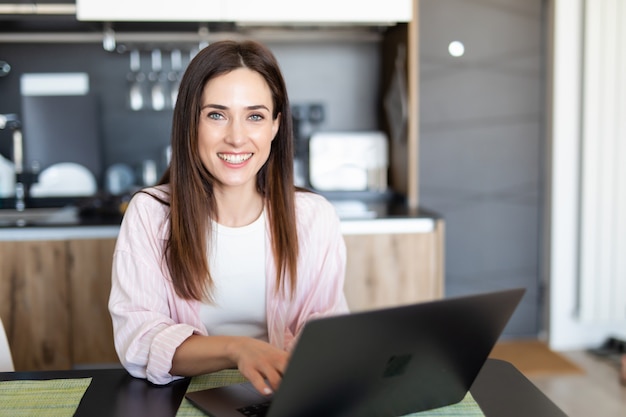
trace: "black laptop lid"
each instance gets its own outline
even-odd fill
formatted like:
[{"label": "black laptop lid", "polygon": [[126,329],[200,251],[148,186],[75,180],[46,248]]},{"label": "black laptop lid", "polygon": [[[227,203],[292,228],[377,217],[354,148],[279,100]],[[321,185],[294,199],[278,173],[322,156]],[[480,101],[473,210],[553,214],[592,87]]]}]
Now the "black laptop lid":
[{"label": "black laptop lid", "polygon": [[[457,403],[464,398],[526,290],[514,289],[502,291],[440,300],[398,307],[317,319],[307,323],[295,348],[280,386],[273,397],[266,417],[351,417],[398,416]],[[266,400],[248,384],[206,390],[187,394],[187,398],[211,416],[222,417],[240,416],[239,407]]]},{"label": "black laptop lid", "polygon": [[272,402],[268,417],[321,416],[396,416],[456,403],[464,398],[524,293],[523,289],[510,290],[441,300],[393,308],[319,319],[309,322],[302,334],[279,389]]}]

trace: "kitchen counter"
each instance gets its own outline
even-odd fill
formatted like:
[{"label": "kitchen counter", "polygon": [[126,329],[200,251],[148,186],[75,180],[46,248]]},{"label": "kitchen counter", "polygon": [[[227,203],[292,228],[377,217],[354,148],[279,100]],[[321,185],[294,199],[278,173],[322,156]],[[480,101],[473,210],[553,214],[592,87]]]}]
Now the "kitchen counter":
[{"label": "kitchen counter", "polygon": [[[0,209],[0,241],[19,240],[57,240],[81,238],[108,238],[117,236],[122,216],[82,210],[75,206],[52,208],[36,208],[28,209],[22,214],[10,209]],[[364,234],[383,234],[426,233],[434,230],[438,215],[425,209],[411,210],[399,199],[389,198],[372,198],[367,195],[345,195],[335,194],[326,196],[334,204],[341,219],[342,232],[349,235]]]},{"label": "kitchen counter", "polygon": [[64,207],[42,208],[28,208],[22,212],[11,209],[0,209],[0,241],[52,240],[61,240],[91,238],[104,238],[117,237],[122,217],[121,215],[94,215],[82,216],[77,206],[66,206]]},{"label": "kitchen counter", "polygon": [[[0,241],[49,240],[86,239],[109,238],[116,238],[119,232],[119,224],[113,225],[93,225],[77,223],[73,225],[56,225],[52,226],[32,225],[21,227],[0,227]],[[363,220],[353,219],[341,219],[341,230],[344,235],[375,234],[392,234],[425,233],[434,231],[436,219],[432,217],[398,217],[394,218],[384,218]]]},{"label": "kitchen counter", "polygon": [[56,240],[89,239],[117,238],[119,231],[119,225],[113,226],[108,226],[104,225],[98,226],[82,226],[74,225],[72,226],[39,226],[17,227],[0,227],[0,241]]},{"label": "kitchen counter", "polygon": [[[0,305],[4,306],[2,320],[20,329],[19,336],[11,341],[17,353],[14,358],[16,369],[68,369],[75,365],[109,363],[117,360],[112,338],[112,329],[108,309],[113,255],[120,228],[121,216],[100,215],[77,216],[77,207],[68,206],[36,212],[22,226],[0,227],[0,288]],[[356,212],[350,200],[345,200],[353,211],[347,213],[345,205],[337,209],[342,214],[341,227],[346,245],[345,295],[350,309],[354,312],[442,298],[444,291],[444,244],[445,224],[435,214],[423,210],[409,211],[401,205],[392,204],[372,217],[371,212],[377,209],[382,210],[381,205],[366,205],[366,213]],[[46,218],[47,226],[36,222]],[[13,215],[8,210],[4,220]],[[28,326],[34,322],[42,326]]]}]

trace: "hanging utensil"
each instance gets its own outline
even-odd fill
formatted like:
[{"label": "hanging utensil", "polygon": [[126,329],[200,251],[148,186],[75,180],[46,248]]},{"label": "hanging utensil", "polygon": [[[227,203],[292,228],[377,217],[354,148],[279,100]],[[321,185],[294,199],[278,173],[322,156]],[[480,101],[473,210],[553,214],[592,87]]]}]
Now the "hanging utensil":
[{"label": "hanging utensil", "polygon": [[128,75],[128,80],[130,81],[129,92],[129,100],[130,108],[135,111],[141,110],[144,106],[144,97],[142,85],[146,75],[141,72],[141,64],[140,60],[141,58],[139,50],[132,50],[130,53],[130,72]]},{"label": "hanging utensil", "polygon": [[152,71],[149,76],[149,80],[151,81],[152,85],[151,93],[152,105],[153,110],[160,111],[165,108],[165,94],[161,79],[162,61],[162,54],[160,49],[154,49],[152,52]]},{"label": "hanging utensil", "polygon": [[170,55],[171,65],[171,70],[168,76],[168,80],[170,81],[170,97],[171,107],[174,108],[177,100],[180,84],[182,65],[182,54],[179,48],[172,50]]}]

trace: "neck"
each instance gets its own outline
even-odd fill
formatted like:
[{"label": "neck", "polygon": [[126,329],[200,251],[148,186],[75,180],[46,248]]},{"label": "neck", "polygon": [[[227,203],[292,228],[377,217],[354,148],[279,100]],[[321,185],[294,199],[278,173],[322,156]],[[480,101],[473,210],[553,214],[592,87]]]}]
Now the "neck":
[{"label": "neck", "polygon": [[242,227],[253,223],[262,213],[264,206],[264,202],[262,196],[256,191],[243,193],[237,192],[226,192],[220,191],[216,192],[216,198],[218,213],[218,218],[214,220],[223,226],[232,227]]}]

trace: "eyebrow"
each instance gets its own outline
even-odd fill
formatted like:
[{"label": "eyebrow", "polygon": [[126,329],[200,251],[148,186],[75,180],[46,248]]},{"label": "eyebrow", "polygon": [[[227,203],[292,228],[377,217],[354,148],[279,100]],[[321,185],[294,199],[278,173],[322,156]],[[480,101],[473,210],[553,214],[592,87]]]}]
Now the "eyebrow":
[{"label": "eyebrow", "polygon": [[[229,107],[223,105],[217,104],[206,104],[201,107],[201,109],[210,108],[212,108],[222,110],[227,110],[228,108]],[[269,112],[270,112],[269,108],[266,106],[261,104],[259,105],[255,105],[247,106],[246,109],[249,110],[255,110],[264,109]]]}]

